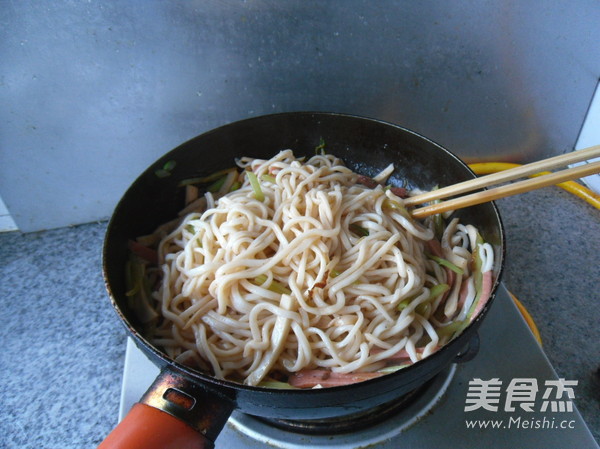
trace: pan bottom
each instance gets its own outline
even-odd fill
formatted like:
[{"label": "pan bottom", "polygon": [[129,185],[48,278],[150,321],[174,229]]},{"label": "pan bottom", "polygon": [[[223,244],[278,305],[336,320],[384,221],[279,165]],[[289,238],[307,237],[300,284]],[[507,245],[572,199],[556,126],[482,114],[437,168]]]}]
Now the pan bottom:
[{"label": "pan bottom", "polygon": [[277,448],[296,448],[294,441],[303,442],[307,434],[312,438],[329,440],[333,436],[343,437],[347,435],[356,443],[357,439],[365,438],[368,444],[376,443],[372,439],[389,438],[391,433],[398,434],[410,426],[432,410],[443,396],[454,375],[456,369],[456,365],[452,365],[418,388],[393,401],[363,412],[350,414],[335,418],[308,420],[296,420],[265,418],[236,413],[230,418],[230,425],[238,431],[258,441],[267,442]]}]

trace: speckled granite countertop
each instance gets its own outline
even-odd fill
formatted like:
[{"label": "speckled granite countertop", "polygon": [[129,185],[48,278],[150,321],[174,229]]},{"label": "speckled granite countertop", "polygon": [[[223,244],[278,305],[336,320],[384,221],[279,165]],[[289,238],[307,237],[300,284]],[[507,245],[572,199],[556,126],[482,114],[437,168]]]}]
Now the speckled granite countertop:
[{"label": "speckled granite countertop", "polygon": [[[0,234],[0,335],[3,347],[0,357],[2,380],[0,384],[0,448],[94,448],[117,422],[126,340],[126,335],[107,298],[101,273],[101,248],[107,223],[96,223],[30,234],[13,233]],[[575,403],[596,439],[600,439],[600,380],[596,371],[600,368],[600,314],[598,281],[600,277],[600,211],[556,187],[498,201],[507,234],[507,257],[504,281],[508,289],[524,303],[538,324],[546,353],[560,377],[579,381]]]}]

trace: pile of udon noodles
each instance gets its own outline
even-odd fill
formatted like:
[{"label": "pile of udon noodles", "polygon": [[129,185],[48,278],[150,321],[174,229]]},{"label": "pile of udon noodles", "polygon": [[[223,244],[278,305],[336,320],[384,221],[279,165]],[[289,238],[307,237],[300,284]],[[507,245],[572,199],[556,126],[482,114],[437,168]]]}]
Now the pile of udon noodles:
[{"label": "pile of udon noodles", "polygon": [[403,191],[383,185],[395,167],[389,167],[373,179],[357,175],[333,155],[316,155],[307,161],[296,158],[291,150],[285,150],[268,160],[243,158],[235,161],[241,170],[232,170],[226,176],[219,192],[204,194],[200,210],[187,214],[175,229],[163,236],[157,247],[160,271],[152,302],[159,317],[150,337],[153,343],[177,361],[205,371],[219,378],[261,386],[325,387],[362,381],[405,367],[434,353],[474,318],[490,295],[493,248],[482,241],[474,226],[461,224],[455,219],[444,225],[443,235],[436,239],[432,218],[417,223],[403,206]]}]

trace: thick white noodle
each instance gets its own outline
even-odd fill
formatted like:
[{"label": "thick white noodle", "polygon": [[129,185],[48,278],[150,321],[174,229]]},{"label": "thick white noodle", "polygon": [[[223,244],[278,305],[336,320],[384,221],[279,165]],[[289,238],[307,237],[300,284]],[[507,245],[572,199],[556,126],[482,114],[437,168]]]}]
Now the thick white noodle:
[{"label": "thick white noodle", "polygon": [[[425,242],[434,238],[432,226],[416,222],[389,203],[402,204],[402,199],[383,187],[369,188],[357,183],[358,177],[338,159],[330,155],[315,156],[306,162],[296,159],[291,150],[284,150],[269,160],[242,158],[236,162],[241,168],[252,171],[259,179],[264,200],[258,201],[246,175],[239,175],[242,187],[215,200],[207,194],[207,211],[187,215],[178,227],[161,241],[158,248],[162,269],[162,282],[154,297],[164,318],[153,338],[170,356],[196,363],[217,377],[258,384],[273,371],[296,372],[306,368],[324,368],[341,373],[376,370],[382,366],[382,360],[404,350],[414,362],[432,353],[448,339],[437,335],[438,321],[432,316],[442,298],[430,299],[430,287],[447,281],[446,271],[426,256]],[[447,228],[442,241],[446,258],[467,270],[470,242],[474,241],[476,230],[460,225],[454,219]],[[457,312],[459,285],[453,288],[446,304],[447,316]],[[481,256],[488,267],[493,257],[489,245],[481,250]],[[419,305],[431,300],[432,310],[418,312]],[[388,166],[384,178],[394,170]],[[234,185],[231,176],[226,183]]]}]

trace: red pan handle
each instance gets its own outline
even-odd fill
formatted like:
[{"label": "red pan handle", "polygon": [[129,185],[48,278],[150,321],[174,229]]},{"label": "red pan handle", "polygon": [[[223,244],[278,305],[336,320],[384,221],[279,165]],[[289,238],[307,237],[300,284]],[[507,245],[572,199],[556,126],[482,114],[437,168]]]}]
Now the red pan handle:
[{"label": "red pan handle", "polygon": [[229,395],[227,389],[216,386],[209,387],[200,380],[188,376],[167,365],[161,372],[138,403],[134,405],[126,416],[98,447],[98,449],[212,449],[216,438],[226,423],[234,408],[235,402]]},{"label": "red pan handle", "polygon": [[98,449],[210,449],[214,447],[213,443],[191,427],[167,413],[145,404],[136,403],[126,416],[98,447]]}]

